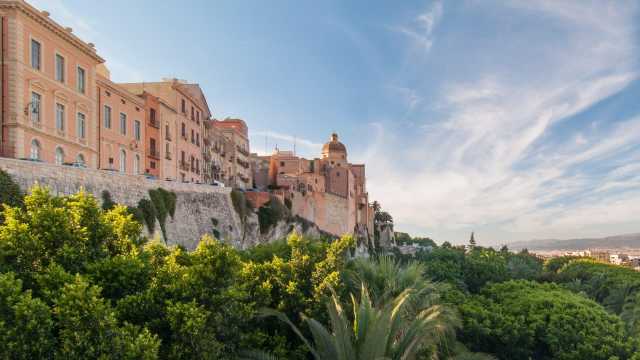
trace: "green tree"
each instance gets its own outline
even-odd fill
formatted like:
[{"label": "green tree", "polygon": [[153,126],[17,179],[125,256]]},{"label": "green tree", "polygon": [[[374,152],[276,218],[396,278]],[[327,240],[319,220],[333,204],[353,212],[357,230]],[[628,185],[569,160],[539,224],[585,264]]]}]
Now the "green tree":
[{"label": "green tree", "polygon": [[36,298],[32,298],[30,291],[22,292],[22,282],[12,273],[0,274],[0,345],[0,359],[41,359],[52,358],[55,348],[55,339],[52,332],[54,326],[49,307],[43,302]]},{"label": "green tree", "polygon": [[553,284],[543,284],[520,280],[489,285],[478,295],[472,296],[461,308],[464,324],[460,334],[461,338],[472,350],[492,353],[506,359],[610,359],[614,358],[627,359],[636,351],[633,340],[626,336],[623,324],[619,317],[608,313],[596,303]]}]

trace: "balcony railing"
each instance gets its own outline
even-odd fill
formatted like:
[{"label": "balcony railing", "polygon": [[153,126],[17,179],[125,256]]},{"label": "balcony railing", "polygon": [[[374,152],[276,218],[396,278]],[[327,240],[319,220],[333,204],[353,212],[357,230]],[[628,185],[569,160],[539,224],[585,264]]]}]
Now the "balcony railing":
[{"label": "balcony railing", "polygon": [[250,153],[239,146],[237,146],[237,151],[242,154],[249,157]]},{"label": "balcony railing", "polygon": [[149,125],[154,128],[159,129],[160,127],[160,125],[158,121],[154,119],[150,119],[152,120],[149,120]]},{"label": "balcony railing", "polygon": [[190,168],[189,164],[185,161],[182,161],[182,159],[179,163],[179,168],[184,171],[189,171],[190,169]]},{"label": "balcony railing", "polygon": [[172,159],[171,154],[170,152],[165,152],[165,159],[170,160]]},{"label": "balcony railing", "polygon": [[160,154],[158,150],[153,148],[152,148],[148,150],[148,156],[152,157],[159,160],[160,158]]},{"label": "balcony railing", "polygon": [[165,140],[170,141],[172,140],[172,138],[170,134],[171,133],[165,133]]}]

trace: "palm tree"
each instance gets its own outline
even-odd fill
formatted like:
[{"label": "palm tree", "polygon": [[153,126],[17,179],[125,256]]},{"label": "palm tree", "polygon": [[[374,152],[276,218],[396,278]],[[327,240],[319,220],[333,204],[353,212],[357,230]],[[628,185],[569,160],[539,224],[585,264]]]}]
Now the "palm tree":
[{"label": "palm tree", "polygon": [[[441,307],[433,307],[423,310],[412,319],[408,319],[401,315],[413,290],[407,289],[394,299],[379,307],[375,307],[365,286],[362,286],[359,301],[352,294],[351,299],[353,310],[353,321],[350,320],[338,298],[334,292],[327,306],[331,326],[330,330],[316,320],[302,315],[303,321],[307,324],[314,340],[308,340],[302,333],[283,313],[273,310],[262,310],[266,316],[275,316],[287,323],[306,345],[316,360],[337,360],[402,359],[411,360],[415,358],[424,345],[432,343],[442,324],[439,319]],[[256,359],[267,355],[254,353],[255,356],[249,358]]]}]

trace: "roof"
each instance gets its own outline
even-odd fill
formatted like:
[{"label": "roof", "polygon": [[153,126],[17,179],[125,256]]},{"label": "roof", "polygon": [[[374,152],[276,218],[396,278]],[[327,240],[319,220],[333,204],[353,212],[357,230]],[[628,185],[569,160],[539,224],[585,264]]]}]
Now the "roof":
[{"label": "roof", "polygon": [[322,153],[335,152],[342,152],[346,153],[346,149],[345,145],[338,141],[338,136],[335,132],[331,136],[330,141],[324,144],[322,149]]}]

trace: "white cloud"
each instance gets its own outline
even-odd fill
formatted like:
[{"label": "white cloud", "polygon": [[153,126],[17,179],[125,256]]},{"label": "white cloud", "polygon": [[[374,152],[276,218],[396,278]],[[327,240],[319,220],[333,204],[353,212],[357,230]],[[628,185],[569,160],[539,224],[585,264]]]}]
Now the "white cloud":
[{"label": "white cloud", "polygon": [[[602,100],[622,90],[639,75],[633,64],[634,44],[632,4],[591,3],[543,1],[509,3],[511,11],[538,13],[540,21],[551,21],[561,32],[540,43],[526,44],[557,50],[545,52],[541,61],[548,69],[548,74],[523,74],[520,69],[488,68],[466,81],[450,83],[442,87],[437,103],[444,117],[436,122],[430,119],[424,135],[411,140],[382,126],[375,129],[375,140],[361,157],[368,165],[369,190],[396,218],[397,223],[425,229],[439,240],[466,241],[447,234],[483,227],[496,241],[529,239],[574,231],[575,237],[599,230],[589,225],[592,216],[599,216],[598,224],[629,223],[637,213],[640,191],[630,192],[638,179],[587,175],[575,168],[616,156],[636,145],[640,135],[640,118],[620,119],[613,115],[598,120],[597,136],[588,136],[579,131],[564,136],[571,140],[549,142],[554,126],[582,112]],[[423,40],[430,38],[434,25],[443,14],[442,9],[431,10],[417,17],[423,20]],[[613,196],[619,191],[627,191],[625,198],[617,199]],[[493,56],[511,56],[499,48]],[[618,125],[608,125],[615,120]]]},{"label": "white cloud", "polygon": [[433,35],[434,30],[437,24],[440,20],[443,14],[443,5],[441,1],[435,1],[425,13],[421,14],[411,21],[410,25],[406,26],[400,26],[392,28],[392,29],[405,35],[413,41],[417,47],[422,49],[428,52],[431,48],[434,42]]}]

